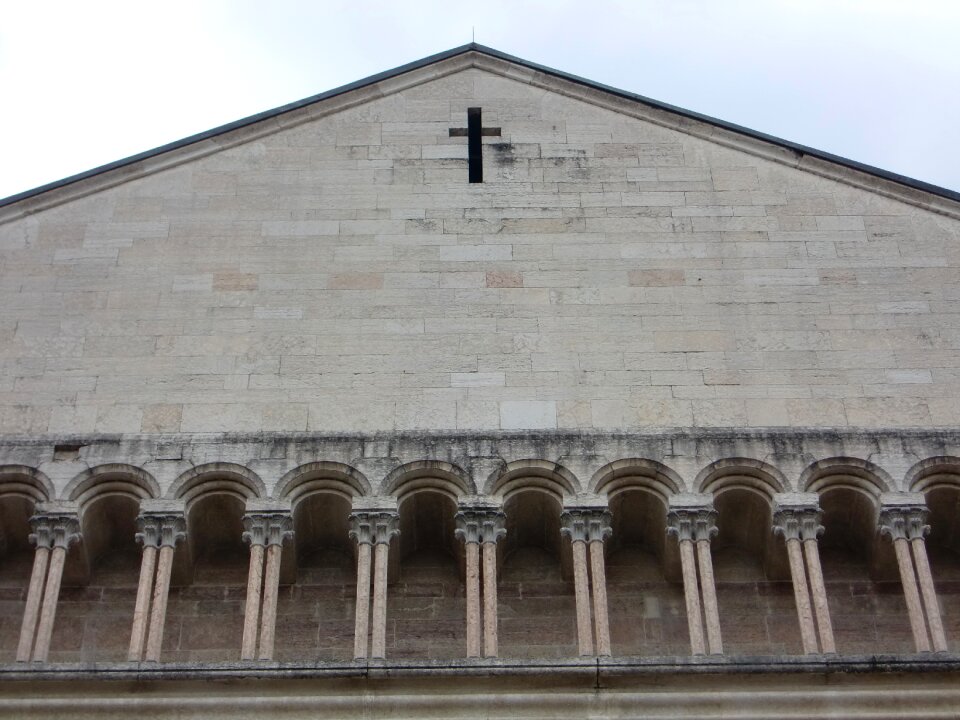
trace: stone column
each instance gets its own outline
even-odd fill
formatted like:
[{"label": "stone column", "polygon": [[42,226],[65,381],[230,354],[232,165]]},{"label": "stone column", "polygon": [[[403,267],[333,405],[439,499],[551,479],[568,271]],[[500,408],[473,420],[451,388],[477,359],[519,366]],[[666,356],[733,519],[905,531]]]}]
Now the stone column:
[{"label": "stone column", "polygon": [[593,594],[594,626],[598,656],[611,656],[611,649],[605,569],[604,541],[612,534],[611,513],[606,510],[595,510],[590,513],[587,530],[591,565],[591,583]]},{"label": "stone column", "polygon": [[387,596],[389,545],[393,538],[399,535],[399,517],[395,510],[385,511],[366,511],[353,513],[350,518],[351,526],[350,536],[356,540],[359,546],[357,598],[355,638],[355,658],[366,658],[367,608],[369,604],[370,546],[373,545],[373,593],[370,650],[370,658],[385,658]]},{"label": "stone column", "polygon": [[[496,545],[497,540],[507,532],[503,527],[503,513],[489,508],[464,508],[455,515],[455,536],[465,543],[466,565],[466,616],[467,658],[481,657],[481,632],[483,637],[483,655],[494,658],[497,653]],[[480,555],[481,545],[483,549],[483,616],[481,621]]]},{"label": "stone column", "polygon": [[803,557],[801,534],[801,516],[802,510],[790,508],[779,508],[773,517],[773,533],[784,538],[788,556],[803,649],[805,654],[817,654],[819,650],[816,635]]},{"label": "stone column", "polygon": [[137,519],[138,531],[135,535],[136,542],[143,545],[140,573],[128,657],[129,661],[138,662],[142,660],[146,642],[150,615],[150,605],[153,592],[159,545],[159,523],[150,521],[141,516]]},{"label": "stone column", "polygon": [[591,615],[587,560],[587,518],[578,510],[563,511],[561,518],[561,533],[569,538],[572,544],[578,648],[579,655],[584,656],[594,655],[594,649],[591,624]]},{"label": "stone column", "polygon": [[824,527],[820,524],[821,516],[820,508],[803,508],[800,517],[800,536],[805,556],[807,573],[818,631],[821,652],[825,654],[835,654],[836,649],[829,606],[819,554],[818,537],[824,533]]},{"label": "stone column", "polygon": [[[156,536],[159,552],[144,661],[158,662],[161,654],[172,565],[176,544],[186,538],[186,524],[184,516],[177,514],[150,514],[142,517],[142,528],[150,527],[149,536]],[[148,535],[148,531],[144,531],[142,542]]]},{"label": "stone column", "polygon": [[[672,508],[668,513],[667,533],[678,538],[684,585],[684,589],[692,654],[705,654],[708,648],[711,654],[719,654],[723,652],[710,546],[710,539],[718,533],[715,523],[716,513],[711,507],[681,507]],[[704,627],[707,639],[706,648],[704,641]],[[704,609],[701,618],[701,604]]]},{"label": "stone column", "polygon": [[[31,518],[31,524],[34,531],[30,537],[31,542],[39,547],[42,542],[49,548],[49,559],[33,650],[32,660],[38,662],[46,662],[48,657],[57,607],[64,565],[69,547],[81,539],[79,521],[77,515],[67,514],[59,515],[42,515]],[[35,567],[39,564],[35,561]]]},{"label": "stone column", "polygon": [[[266,660],[272,659],[274,645],[280,562],[283,542],[293,537],[291,515],[280,512],[259,512],[247,514],[244,518],[243,540],[251,545],[241,656],[242,661],[256,658]],[[266,554],[266,570],[264,570],[264,558]],[[259,634],[259,652],[258,648],[258,630]]]},{"label": "stone column", "polygon": [[706,629],[707,633],[708,647],[710,654],[723,654],[719,615],[713,570],[710,541],[718,532],[716,525],[716,512],[711,509],[698,511],[694,525],[695,538]]},{"label": "stone column", "polygon": [[41,601],[49,563],[50,548],[53,540],[47,537],[46,530],[39,529],[30,535],[30,539],[36,546],[35,555],[21,628],[16,658],[17,662],[27,662],[31,659]]},{"label": "stone column", "polygon": [[925,517],[925,509],[917,506],[902,506],[904,507],[883,508],[880,513],[879,524],[881,535],[890,538],[893,543],[909,618],[917,652],[929,652],[931,648],[916,578],[910,547],[910,524],[914,516]]}]

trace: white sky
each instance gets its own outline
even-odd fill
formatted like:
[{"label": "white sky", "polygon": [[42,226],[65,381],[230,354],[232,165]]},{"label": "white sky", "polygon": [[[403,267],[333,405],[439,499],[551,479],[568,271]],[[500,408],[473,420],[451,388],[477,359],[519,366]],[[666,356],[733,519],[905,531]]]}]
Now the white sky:
[{"label": "white sky", "polygon": [[60,0],[8,1],[0,12],[0,198],[470,42],[473,26],[477,42],[535,62],[938,185],[960,191],[960,3],[955,0],[485,0],[302,1],[290,0],[170,0],[160,3]]}]

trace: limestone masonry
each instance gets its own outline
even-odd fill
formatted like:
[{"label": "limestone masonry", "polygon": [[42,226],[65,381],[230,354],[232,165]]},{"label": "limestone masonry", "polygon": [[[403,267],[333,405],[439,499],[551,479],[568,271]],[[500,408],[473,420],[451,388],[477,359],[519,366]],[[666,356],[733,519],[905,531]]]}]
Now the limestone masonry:
[{"label": "limestone masonry", "polygon": [[184,717],[956,717],[960,694],[960,194],[830,156],[470,45],[0,203],[0,717]]}]

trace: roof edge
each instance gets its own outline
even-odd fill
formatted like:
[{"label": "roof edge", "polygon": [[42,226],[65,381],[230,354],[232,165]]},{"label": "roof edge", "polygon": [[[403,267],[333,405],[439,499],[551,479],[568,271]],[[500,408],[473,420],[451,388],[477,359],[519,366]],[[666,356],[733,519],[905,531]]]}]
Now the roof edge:
[{"label": "roof edge", "polygon": [[960,203],[960,192],[939,186],[797,143],[641,95],[610,86],[523,59],[477,43],[470,43],[399,66],[306,98],[255,114],[127,157],[0,199],[0,208],[8,207],[22,201],[179,149],[306,107],[325,100],[387,80],[472,51],[518,65],[534,71],[714,126],[744,136],[781,147],[802,157],[808,156],[873,176],[906,187]]}]

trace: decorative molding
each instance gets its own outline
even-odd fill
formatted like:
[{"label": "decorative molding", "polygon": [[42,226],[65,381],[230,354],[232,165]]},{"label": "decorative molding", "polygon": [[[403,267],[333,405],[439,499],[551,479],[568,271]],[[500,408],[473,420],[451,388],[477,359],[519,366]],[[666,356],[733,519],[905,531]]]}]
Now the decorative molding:
[{"label": "decorative molding", "polygon": [[505,514],[498,509],[480,508],[464,508],[457,512],[455,516],[456,528],[454,532],[456,537],[465,543],[491,543],[496,544],[498,540],[506,535],[505,522]]},{"label": "decorative molding", "polygon": [[678,508],[669,510],[667,518],[667,534],[676,537],[680,541],[688,540],[693,541],[709,541],[718,534],[716,523],[717,512],[709,506],[701,508]]},{"label": "decorative molding", "polygon": [[389,545],[393,538],[400,535],[398,513],[394,511],[361,511],[352,513],[349,518],[350,526],[349,537],[359,544],[384,544]]},{"label": "decorative molding", "polygon": [[597,541],[602,542],[612,534],[611,520],[612,516],[609,510],[597,508],[572,508],[564,511],[561,515],[561,534],[570,538],[571,542],[592,542]]},{"label": "decorative molding", "polygon": [[903,539],[910,540],[924,538],[930,531],[930,527],[926,522],[929,511],[925,506],[912,505],[908,506],[891,507],[881,508],[878,525],[880,534],[893,540]]},{"label": "decorative molding", "polygon": [[79,516],[72,514],[44,514],[33,516],[30,520],[32,531],[28,537],[30,543],[38,548],[43,547],[50,549],[59,547],[65,549],[82,539],[80,529]]},{"label": "decorative molding", "polygon": [[243,519],[244,531],[242,535],[243,541],[251,545],[281,545],[286,541],[294,538],[293,521],[291,514],[279,512],[259,512],[246,514]]},{"label": "decorative molding", "polygon": [[818,507],[781,507],[775,511],[773,519],[773,534],[783,536],[785,540],[793,539],[802,541],[817,540],[823,533],[825,529],[821,523],[822,513]]},{"label": "decorative molding", "polygon": [[162,547],[176,547],[177,543],[186,540],[186,523],[185,518],[182,514],[174,513],[142,513],[137,519],[138,531],[135,536],[135,541],[145,546]]}]

